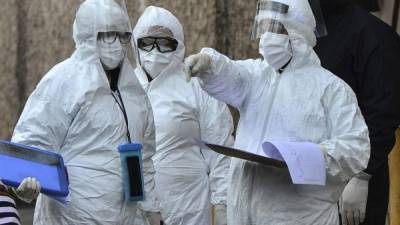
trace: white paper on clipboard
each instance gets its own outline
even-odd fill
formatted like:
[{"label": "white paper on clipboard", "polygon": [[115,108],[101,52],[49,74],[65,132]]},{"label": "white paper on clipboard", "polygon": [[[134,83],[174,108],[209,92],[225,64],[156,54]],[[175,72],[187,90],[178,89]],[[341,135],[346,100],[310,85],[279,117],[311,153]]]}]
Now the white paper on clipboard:
[{"label": "white paper on clipboard", "polygon": [[280,142],[274,141],[268,142],[264,142],[262,146],[263,151],[261,151],[257,154],[252,151],[243,150],[209,143],[196,139],[195,142],[200,146],[228,156],[242,159],[280,168],[286,168],[288,169],[294,184],[325,185],[326,181],[326,168],[323,154],[318,145],[306,142]]},{"label": "white paper on clipboard", "polygon": [[270,142],[264,142],[262,146],[265,154],[270,157],[279,160],[284,160],[288,166],[291,177],[294,184],[301,184],[324,185],[326,184],[326,166],[324,156],[318,145],[313,143],[305,142],[292,142],[272,141]]}]

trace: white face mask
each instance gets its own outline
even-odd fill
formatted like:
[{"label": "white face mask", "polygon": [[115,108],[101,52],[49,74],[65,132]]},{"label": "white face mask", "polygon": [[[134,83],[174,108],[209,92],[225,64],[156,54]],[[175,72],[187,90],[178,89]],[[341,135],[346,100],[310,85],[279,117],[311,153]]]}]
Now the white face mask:
[{"label": "white face mask", "polygon": [[99,56],[100,60],[105,68],[105,69],[110,70],[114,69],[120,65],[125,56],[125,52],[123,47],[119,40],[118,39],[113,42],[113,43],[109,44],[104,42],[105,41],[99,40],[97,42],[97,49]]},{"label": "white face mask", "polygon": [[288,35],[272,33],[267,32],[261,36],[259,46],[259,52],[264,58],[264,60],[276,70],[280,69],[289,62],[293,55]]},{"label": "white face mask", "polygon": [[169,65],[172,60],[172,58],[173,52],[163,53],[159,52],[155,47],[153,50],[149,52],[145,51],[139,49],[140,59],[141,64],[143,68],[148,74],[150,76],[154,79],[159,76],[164,69]]}]

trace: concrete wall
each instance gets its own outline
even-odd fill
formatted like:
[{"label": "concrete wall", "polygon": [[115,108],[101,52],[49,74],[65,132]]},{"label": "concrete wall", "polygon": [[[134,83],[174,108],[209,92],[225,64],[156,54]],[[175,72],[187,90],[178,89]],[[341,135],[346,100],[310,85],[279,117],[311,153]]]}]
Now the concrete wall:
[{"label": "concrete wall", "polygon": [[0,39],[0,60],[1,64],[0,69],[1,74],[0,77],[0,138],[8,137],[18,116],[18,108],[19,104],[18,93],[18,80],[16,76],[17,58],[17,38],[18,34],[17,25],[17,6],[16,1],[3,1],[0,10],[0,28],[1,32]]}]

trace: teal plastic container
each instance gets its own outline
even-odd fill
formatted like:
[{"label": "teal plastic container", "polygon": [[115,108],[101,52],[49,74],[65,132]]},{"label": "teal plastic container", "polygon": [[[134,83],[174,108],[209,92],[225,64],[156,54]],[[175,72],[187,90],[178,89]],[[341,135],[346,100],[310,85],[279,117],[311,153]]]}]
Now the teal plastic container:
[{"label": "teal plastic container", "polygon": [[142,165],[142,152],[141,154],[142,145],[138,143],[132,143],[128,144],[123,144],[118,147],[119,154],[120,152],[121,167],[123,182],[124,197],[125,201],[130,202],[142,201],[145,199],[144,188],[144,183]]}]

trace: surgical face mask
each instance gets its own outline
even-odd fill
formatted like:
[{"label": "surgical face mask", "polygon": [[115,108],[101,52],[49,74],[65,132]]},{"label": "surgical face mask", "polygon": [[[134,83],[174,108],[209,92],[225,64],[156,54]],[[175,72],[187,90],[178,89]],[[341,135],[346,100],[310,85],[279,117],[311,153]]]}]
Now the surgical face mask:
[{"label": "surgical face mask", "polygon": [[159,76],[164,69],[169,65],[172,60],[173,52],[163,53],[160,52],[155,48],[149,52],[145,51],[139,49],[141,66],[143,67],[143,68],[148,74],[150,76],[154,79]]},{"label": "surgical face mask", "polygon": [[259,52],[264,58],[264,60],[276,70],[280,69],[289,62],[293,55],[292,50],[290,43],[289,36],[284,34],[280,34],[272,33],[267,32],[261,36],[259,46]]},{"label": "surgical face mask", "polygon": [[119,40],[116,40],[112,43],[106,43],[102,40],[98,40],[97,43],[97,49],[100,60],[105,68],[105,69],[110,70],[114,69],[120,65],[125,56],[125,52],[123,47]]}]

